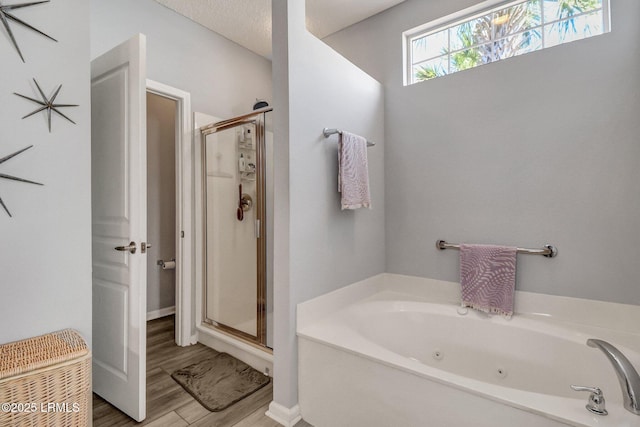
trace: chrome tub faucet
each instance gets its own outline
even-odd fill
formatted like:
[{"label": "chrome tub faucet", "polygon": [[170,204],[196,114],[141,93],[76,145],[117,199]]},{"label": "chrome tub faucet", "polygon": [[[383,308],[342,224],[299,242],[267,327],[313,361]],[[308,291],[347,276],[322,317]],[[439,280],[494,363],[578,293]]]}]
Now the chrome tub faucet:
[{"label": "chrome tub faucet", "polygon": [[637,415],[640,415],[640,376],[631,363],[617,348],[605,341],[597,339],[588,339],[586,343],[588,346],[600,349],[605,354],[612,364],[619,380],[623,396],[623,402],[625,409]]}]

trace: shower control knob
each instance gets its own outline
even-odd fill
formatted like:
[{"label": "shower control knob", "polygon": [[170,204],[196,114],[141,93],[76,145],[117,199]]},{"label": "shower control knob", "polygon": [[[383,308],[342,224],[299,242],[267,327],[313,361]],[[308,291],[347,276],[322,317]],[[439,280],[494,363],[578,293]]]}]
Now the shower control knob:
[{"label": "shower control knob", "polygon": [[571,388],[575,391],[586,391],[591,393],[589,397],[588,404],[584,407],[591,412],[598,415],[608,415],[608,412],[605,407],[605,399],[601,389],[597,387],[588,387],[572,385],[571,384]]}]

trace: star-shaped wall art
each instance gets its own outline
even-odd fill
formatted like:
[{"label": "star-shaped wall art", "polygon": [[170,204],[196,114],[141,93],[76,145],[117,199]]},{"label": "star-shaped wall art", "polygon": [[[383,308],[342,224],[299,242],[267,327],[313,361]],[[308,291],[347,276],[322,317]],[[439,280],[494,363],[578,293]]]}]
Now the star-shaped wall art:
[{"label": "star-shaped wall art", "polygon": [[13,92],[15,95],[39,104],[41,107],[26,115],[22,119],[29,117],[39,112],[46,110],[47,114],[48,126],[49,132],[51,132],[51,121],[52,111],[56,113],[72,123],[76,124],[75,122],[61,112],[60,112],[58,108],[69,107],[76,107],[79,105],[71,104],[55,104],[54,102],[62,87],[62,85],[58,86],[51,98],[47,98],[34,77],[33,80],[42,99],[41,101],[24,95]]},{"label": "star-shaped wall art", "polygon": [[[32,184],[39,185],[44,185],[44,184],[32,181],[1,173],[0,174],[0,178]],[[1,164],[10,159],[33,147],[32,145],[20,150],[19,150],[0,159],[0,164]],[[13,217],[3,201],[0,197],[0,205],[6,212],[10,217]]]},{"label": "star-shaped wall art", "polygon": [[13,10],[37,5],[49,2],[49,0],[38,1],[11,5],[4,5],[0,1],[0,21],[4,27],[12,43],[23,62],[25,62],[25,60],[9,24],[10,20],[40,34],[45,37],[57,42],[57,40],[48,35],[18,18],[11,13]]}]

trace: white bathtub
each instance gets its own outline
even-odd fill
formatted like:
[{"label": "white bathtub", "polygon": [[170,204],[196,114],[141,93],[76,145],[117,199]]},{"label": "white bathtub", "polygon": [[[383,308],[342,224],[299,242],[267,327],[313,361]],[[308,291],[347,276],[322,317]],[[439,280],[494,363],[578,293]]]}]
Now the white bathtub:
[{"label": "white bathtub", "polygon": [[[494,426],[640,426],[640,417],[623,409],[621,389],[612,366],[601,351],[586,345],[587,338],[600,338],[616,346],[640,371],[640,307],[636,306],[517,292],[515,314],[511,320],[470,310],[465,314],[459,314],[459,284],[404,276],[383,274],[298,305],[299,370],[299,402],[303,418],[316,427]],[[572,391],[570,384],[601,387],[607,403],[608,416],[596,416],[585,409],[588,393]]]}]

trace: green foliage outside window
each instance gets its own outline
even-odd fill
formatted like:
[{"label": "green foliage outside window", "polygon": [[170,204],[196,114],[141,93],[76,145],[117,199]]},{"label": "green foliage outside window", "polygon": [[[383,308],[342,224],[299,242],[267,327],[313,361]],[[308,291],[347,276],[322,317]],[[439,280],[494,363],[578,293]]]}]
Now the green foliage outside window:
[{"label": "green foliage outside window", "polygon": [[448,44],[442,47],[439,56],[413,65],[414,82],[427,80],[454,72],[468,69],[543,48],[543,40],[549,40],[545,44],[549,46],[603,32],[601,24],[592,29],[593,22],[602,22],[602,0],[531,0],[506,7],[449,27],[448,32],[448,39],[431,40],[431,34],[414,40],[412,49],[427,52],[427,43],[437,44],[447,40]]}]

